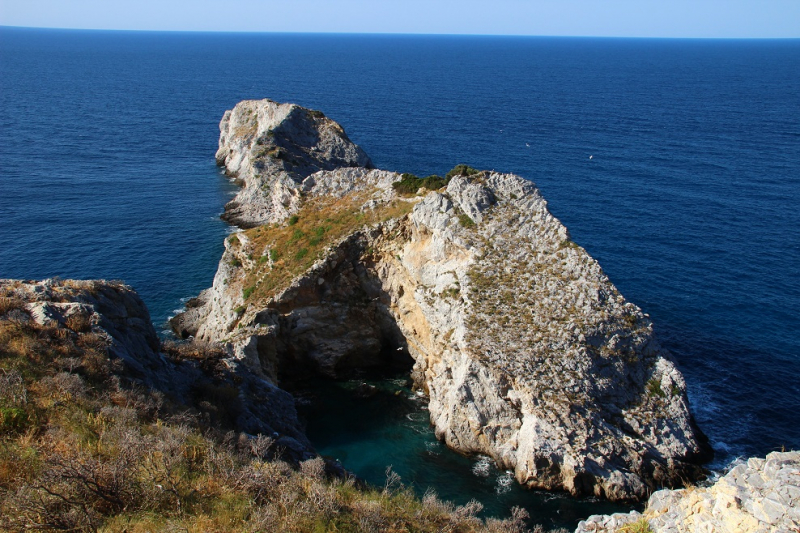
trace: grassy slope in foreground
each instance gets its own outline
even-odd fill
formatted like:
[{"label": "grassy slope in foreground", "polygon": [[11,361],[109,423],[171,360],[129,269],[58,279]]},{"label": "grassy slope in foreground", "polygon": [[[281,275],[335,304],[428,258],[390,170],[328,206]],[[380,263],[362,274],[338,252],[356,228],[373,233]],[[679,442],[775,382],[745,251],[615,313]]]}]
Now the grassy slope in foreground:
[{"label": "grassy slope in foreground", "polygon": [[85,318],[76,317],[59,326],[42,326],[31,319],[24,302],[4,294],[0,298],[0,529],[17,530],[121,531],[134,532],[173,530],[194,531],[521,531],[524,511],[515,511],[514,520],[476,519],[480,503],[457,508],[430,495],[421,500],[398,484],[389,483],[382,489],[360,487],[353,479],[327,476],[325,464],[320,457],[301,463],[298,468],[276,458],[270,438],[248,436],[222,424],[228,399],[220,382],[227,370],[214,350],[201,346],[164,346],[164,353],[173,365],[191,359],[210,376],[207,384],[182,405],[159,391],[140,386],[120,372],[120,361],[107,357],[108,340]]}]

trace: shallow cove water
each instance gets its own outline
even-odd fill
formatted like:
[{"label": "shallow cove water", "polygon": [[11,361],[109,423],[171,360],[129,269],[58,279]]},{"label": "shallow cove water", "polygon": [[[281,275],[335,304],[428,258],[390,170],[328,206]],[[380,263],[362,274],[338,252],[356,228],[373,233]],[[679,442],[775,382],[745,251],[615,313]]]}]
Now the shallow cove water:
[{"label": "shallow cove water", "polygon": [[498,470],[487,456],[466,457],[452,451],[436,438],[430,425],[426,397],[411,390],[409,377],[398,376],[393,379],[359,379],[336,381],[321,378],[306,380],[293,392],[298,399],[299,412],[306,425],[307,435],[321,455],[337,460],[361,479],[377,487],[383,487],[387,479],[387,467],[400,476],[402,484],[411,487],[421,498],[430,487],[442,499],[462,505],[474,499],[484,505],[482,516],[509,516],[511,507],[520,506],[529,511],[531,524],[541,524],[549,528],[563,527],[573,530],[580,520],[597,513],[628,512],[641,506],[609,503],[595,499],[575,499],[566,494],[527,490],[518,485],[511,472]]},{"label": "shallow cove water", "polygon": [[[800,191],[800,40],[769,41],[334,35],[229,34],[71,31],[0,28],[0,277],[39,278],[51,276],[124,279],[141,293],[158,328],[187,299],[211,284],[228,228],[217,217],[235,189],[214,166],[220,116],[242,99],[266,97],[318,109],[339,122],[380,168],[419,174],[445,173],[457,163],[517,173],[536,182],[554,213],[603,268],[624,295],[652,316],[658,337],[671,350],[686,379],[695,416],[718,453],[712,466],[720,469],[737,456],[763,455],[781,447],[800,449],[800,210],[796,209]],[[472,462],[447,464],[435,479],[440,495],[473,481]]]}]

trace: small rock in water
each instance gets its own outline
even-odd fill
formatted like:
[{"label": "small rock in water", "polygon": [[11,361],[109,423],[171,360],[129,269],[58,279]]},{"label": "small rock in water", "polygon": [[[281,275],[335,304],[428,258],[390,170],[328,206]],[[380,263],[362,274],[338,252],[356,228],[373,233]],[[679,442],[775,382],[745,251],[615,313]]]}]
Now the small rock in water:
[{"label": "small rock in water", "polygon": [[377,388],[373,385],[366,383],[360,383],[356,388],[354,392],[354,396],[361,398],[368,398],[374,396],[377,392]]}]

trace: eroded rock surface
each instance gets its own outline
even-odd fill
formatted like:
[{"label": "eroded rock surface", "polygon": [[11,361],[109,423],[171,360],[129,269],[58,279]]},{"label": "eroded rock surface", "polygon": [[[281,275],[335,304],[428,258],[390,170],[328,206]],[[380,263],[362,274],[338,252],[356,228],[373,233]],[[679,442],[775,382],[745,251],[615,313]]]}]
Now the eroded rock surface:
[{"label": "eroded rock surface", "polygon": [[[683,377],[654,338],[650,319],[621,295],[586,251],[571,241],[567,230],[549,211],[535,184],[515,175],[485,172],[454,176],[441,190],[400,197],[391,185],[401,177],[391,172],[367,169],[368,159],[355,149],[361,169],[349,164],[333,169],[322,164],[293,188],[291,207],[264,209],[260,200],[253,205],[253,220],[271,222],[229,237],[213,286],[173,323],[179,333],[225,344],[230,355],[275,384],[294,373],[315,372],[337,377],[355,368],[411,365],[415,384],[428,395],[431,420],[437,435],[456,451],[490,455],[501,468],[512,469],[522,485],[619,500],[643,498],[655,489],[698,478],[711,450],[692,420]],[[244,181],[278,182],[286,169],[230,164],[248,159],[253,131],[233,129],[230,111],[223,118],[220,152],[229,171],[246,174]],[[286,110],[277,104],[242,103],[233,111],[238,116],[257,105]],[[272,117],[272,132],[283,128],[279,114]],[[244,195],[236,209],[249,213]],[[342,128],[326,123],[323,129],[339,132]]]},{"label": "eroded rock surface", "polygon": [[371,167],[370,159],[358,146],[352,143],[339,125],[319,112],[309,110],[293,104],[281,104],[268,100],[239,102],[233,109],[226,112],[220,124],[220,142],[216,156],[217,162],[240,181],[243,187],[234,199],[225,206],[224,219],[241,227],[249,227],[282,219],[297,211],[300,200],[300,181],[318,170],[331,170],[341,167]]},{"label": "eroded rock surface", "polygon": [[697,532],[720,533],[751,533],[791,532],[800,530],[800,452],[771,452],[765,459],[751,458],[745,463],[737,465],[710,487],[698,487],[676,490],[661,490],[652,495],[643,514],[635,512],[629,514],[595,515],[579,524],[576,533],[613,533],[645,519],[654,533],[684,533]]}]

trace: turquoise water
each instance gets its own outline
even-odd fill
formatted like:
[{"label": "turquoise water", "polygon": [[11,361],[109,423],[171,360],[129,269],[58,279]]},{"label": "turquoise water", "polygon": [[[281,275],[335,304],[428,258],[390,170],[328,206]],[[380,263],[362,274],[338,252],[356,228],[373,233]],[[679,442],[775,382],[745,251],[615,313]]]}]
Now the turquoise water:
[{"label": "turquoise water", "polygon": [[[498,470],[487,456],[467,457],[454,453],[436,439],[430,426],[425,397],[410,390],[409,378],[399,377],[390,380],[309,381],[298,395],[301,416],[307,423],[307,434],[322,455],[335,459],[369,483],[382,488],[386,484],[388,466],[400,477],[403,484],[411,487],[421,496],[430,488],[436,491],[439,497],[463,505],[473,498],[483,503],[483,516],[509,516],[512,506],[521,506],[529,511],[532,524],[574,529],[578,521],[596,513],[626,512],[639,507],[605,502],[593,499],[574,499],[565,494],[525,490],[517,484],[511,472]],[[366,397],[360,391],[364,384],[375,387],[374,394]]]},{"label": "turquoise water", "polygon": [[[536,182],[575,240],[595,256],[622,293],[652,316],[659,336],[686,375],[695,416],[718,453],[712,466],[719,469],[737,456],[762,455],[779,448],[800,448],[800,193],[800,41],[752,41],[384,36],[209,34],[0,29],[0,277],[40,278],[49,276],[124,279],[142,294],[158,327],[187,299],[211,284],[227,228],[217,217],[235,189],[213,165],[220,117],[240,99],[268,97],[320,109],[342,124],[379,167],[419,174],[444,173],[457,163],[517,173]],[[473,458],[423,463],[437,491],[464,502],[474,489]],[[364,452],[361,429],[337,434],[340,449],[353,442],[344,465],[361,474],[355,462]],[[408,449],[409,473],[421,458],[415,446],[398,445],[396,450]],[[551,509],[530,493],[530,509]],[[499,472],[484,480],[493,489]]]}]

